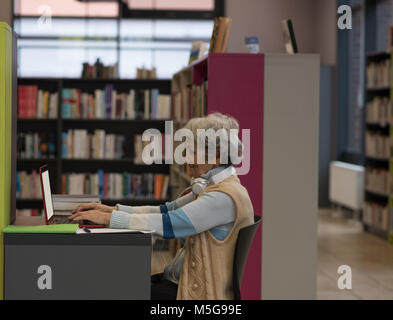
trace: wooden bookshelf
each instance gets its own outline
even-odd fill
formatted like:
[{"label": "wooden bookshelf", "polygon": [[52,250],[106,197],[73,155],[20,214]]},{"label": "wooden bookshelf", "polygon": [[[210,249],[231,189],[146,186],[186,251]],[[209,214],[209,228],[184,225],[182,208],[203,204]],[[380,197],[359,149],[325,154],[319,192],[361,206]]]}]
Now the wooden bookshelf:
[{"label": "wooden bookshelf", "polygon": [[[133,157],[121,159],[69,159],[61,157],[62,132],[72,129],[84,129],[90,131],[97,129],[102,129],[109,133],[125,135],[130,144],[133,144],[133,137],[143,133],[146,129],[153,128],[163,132],[165,128],[165,120],[151,119],[65,119],[61,118],[61,93],[63,88],[78,88],[88,92],[103,88],[108,84],[112,84],[117,92],[127,92],[132,89],[138,90],[159,89],[160,94],[171,94],[171,81],[163,79],[157,80],[117,79],[81,79],[59,78],[18,78],[18,85],[37,85],[39,89],[47,90],[51,92],[58,92],[58,117],[54,119],[38,119],[32,118],[18,119],[18,132],[53,132],[56,137],[56,157],[52,159],[17,159],[17,171],[27,170],[25,171],[37,170],[42,165],[47,163],[50,168],[52,193],[61,193],[61,174],[66,173],[92,173],[101,170],[110,173],[130,172],[136,174],[148,173],[169,174],[169,165],[163,164],[144,165],[134,164]],[[110,199],[102,199],[103,203],[110,205],[117,203],[123,203],[127,205],[158,205],[170,199],[156,199],[145,197],[140,198]],[[42,208],[42,200],[32,199],[16,199],[17,209],[34,208]]]},{"label": "wooden bookshelf", "polygon": [[[364,230],[382,238],[391,241],[393,233],[393,161],[393,152],[392,145],[393,133],[391,124],[393,112],[392,105],[388,106],[390,109],[386,123],[373,122],[368,119],[370,108],[374,99],[389,99],[391,104],[393,100],[391,89],[391,85],[377,85],[370,86],[366,84],[365,93],[365,121],[364,125],[366,134],[373,134],[378,135],[390,140],[389,145],[389,156],[373,155],[367,154],[367,141],[365,148],[366,149],[364,157],[365,161],[366,177],[364,195],[365,202],[362,220]],[[367,172],[374,170],[382,170],[379,172],[387,172],[389,178],[386,192],[380,192],[373,189],[368,186],[367,177]],[[391,60],[391,56],[390,52],[382,51],[384,52],[376,52],[368,53],[366,59],[366,69],[372,63],[377,64],[387,60]],[[379,208],[384,208],[383,212],[370,211],[370,207]],[[389,82],[392,83],[390,75],[392,70],[389,70]],[[393,67],[390,61],[390,69]],[[381,175],[378,179],[383,179]],[[370,221],[370,219],[376,222]]]}]

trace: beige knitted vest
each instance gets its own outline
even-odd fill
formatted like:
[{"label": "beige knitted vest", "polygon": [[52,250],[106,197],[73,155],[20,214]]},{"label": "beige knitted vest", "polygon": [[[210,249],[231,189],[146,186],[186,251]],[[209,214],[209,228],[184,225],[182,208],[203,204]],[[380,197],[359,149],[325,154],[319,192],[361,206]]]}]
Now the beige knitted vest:
[{"label": "beige knitted vest", "polygon": [[218,240],[208,231],[203,232],[187,238],[184,248],[185,251],[184,260],[178,286],[177,299],[189,300],[224,299],[233,299],[233,266],[235,247],[239,229],[254,222],[253,209],[252,204],[247,191],[240,183],[239,179],[235,176],[232,176],[219,183],[206,188],[200,195],[206,192],[216,191],[223,192],[232,198],[235,204],[237,213],[233,228],[223,241]]}]

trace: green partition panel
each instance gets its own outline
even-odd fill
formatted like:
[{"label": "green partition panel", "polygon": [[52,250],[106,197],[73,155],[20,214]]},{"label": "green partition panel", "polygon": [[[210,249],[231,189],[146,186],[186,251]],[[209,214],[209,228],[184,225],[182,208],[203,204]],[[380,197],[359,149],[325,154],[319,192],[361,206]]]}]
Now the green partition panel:
[{"label": "green partition panel", "polygon": [[3,299],[4,277],[4,257],[3,228],[9,224],[11,205],[11,172],[12,162],[11,158],[12,122],[12,30],[5,22],[0,22],[0,299]]}]

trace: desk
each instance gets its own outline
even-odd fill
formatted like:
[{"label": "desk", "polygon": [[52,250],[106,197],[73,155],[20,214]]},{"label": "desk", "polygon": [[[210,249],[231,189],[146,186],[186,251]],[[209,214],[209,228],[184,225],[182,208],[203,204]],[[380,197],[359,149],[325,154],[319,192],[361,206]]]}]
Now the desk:
[{"label": "desk", "polygon": [[150,234],[134,233],[94,234],[13,234],[4,234],[5,254],[5,284],[4,289],[5,299],[150,299],[150,272],[152,247]]}]

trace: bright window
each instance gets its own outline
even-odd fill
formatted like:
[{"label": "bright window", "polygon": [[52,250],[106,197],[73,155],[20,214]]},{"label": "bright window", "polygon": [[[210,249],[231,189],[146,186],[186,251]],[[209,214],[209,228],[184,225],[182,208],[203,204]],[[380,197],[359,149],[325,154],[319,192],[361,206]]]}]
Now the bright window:
[{"label": "bright window", "polygon": [[14,2],[15,14],[23,16],[39,16],[43,14],[48,14],[54,16],[62,16],[85,17],[91,16],[92,17],[118,17],[118,2],[85,2],[74,0],[15,0]]},{"label": "bright window", "polygon": [[[93,64],[98,57],[105,65],[119,63],[119,78],[134,78],[136,74],[136,69],[142,67],[150,68],[156,67],[158,78],[170,78],[174,72],[187,65],[192,41],[209,41],[213,26],[213,19],[200,18],[184,19],[184,11],[191,12],[202,11],[206,13],[214,10],[215,0],[188,1],[129,1],[132,14],[142,9],[147,18],[120,18],[120,5],[116,2],[91,2],[87,3],[75,0],[15,0],[15,11],[14,24],[15,30],[19,37],[18,42],[19,64],[18,75],[22,77],[80,77],[83,63],[87,62]],[[177,10],[181,13],[171,13],[172,19],[165,15],[165,10]],[[154,13],[156,9],[162,11],[163,17],[157,17]]]},{"label": "bright window", "polygon": [[148,9],[171,10],[214,10],[214,0],[191,0],[193,1],[187,0],[127,0],[128,7],[131,9]]}]

